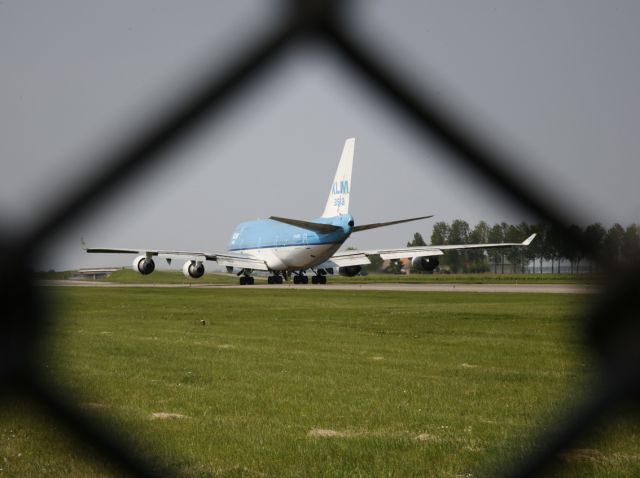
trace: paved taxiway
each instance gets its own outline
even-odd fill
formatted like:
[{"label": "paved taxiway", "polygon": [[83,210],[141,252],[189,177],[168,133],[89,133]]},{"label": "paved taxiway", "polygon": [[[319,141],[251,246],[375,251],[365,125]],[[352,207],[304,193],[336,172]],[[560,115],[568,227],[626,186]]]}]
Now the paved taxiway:
[{"label": "paved taxiway", "polygon": [[73,280],[42,280],[40,284],[50,286],[95,287],[123,287],[146,288],[180,288],[203,289],[233,289],[237,288],[250,289],[254,288],[285,289],[329,290],[364,291],[401,291],[424,292],[465,292],[488,293],[529,293],[562,294],[593,294],[599,291],[598,286],[588,285],[566,284],[490,284],[430,283],[386,283],[352,284],[301,285],[286,284],[280,285],[269,285],[265,284],[250,286],[193,283],[185,284],[149,284],[139,283],[129,284]]}]

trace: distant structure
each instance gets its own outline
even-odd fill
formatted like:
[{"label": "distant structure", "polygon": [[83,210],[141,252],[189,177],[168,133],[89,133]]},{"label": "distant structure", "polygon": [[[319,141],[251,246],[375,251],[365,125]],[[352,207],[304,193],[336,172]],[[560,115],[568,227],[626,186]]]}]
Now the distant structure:
[{"label": "distant structure", "polygon": [[115,271],[120,270],[120,268],[94,268],[92,269],[80,269],[74,272],[68,279],[75,280],[94,280],[103,279],[107,277]]}]

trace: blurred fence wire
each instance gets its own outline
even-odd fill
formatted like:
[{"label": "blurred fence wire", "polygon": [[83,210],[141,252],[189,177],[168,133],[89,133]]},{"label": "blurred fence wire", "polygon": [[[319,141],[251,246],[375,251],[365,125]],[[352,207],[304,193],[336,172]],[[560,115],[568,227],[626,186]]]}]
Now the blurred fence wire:
[{"label": "blurred fence wire", "polygon": [[[65,426],[68,433],[88,444],[116,467],[135,476],[180,476],[178,469],[160,468],[155,462],[134,452],[130,444],[74,406],[72,400],[51,386],[46,374],[35,362],[39,343],[46,338],[45,322],[51,313],[29,271],[33,258],[41,254],[51,238],[94,209],[99,202],[108,199],[115,186],[158,161],[163,151],[204,117],[216,119],[249,87],[257,84],[268,69],[277,67],[277,59],[293,46],[304,47],[313,41],[326,45],[358,82],[365,83],[377,98],[392,106],[401,117],[414,127],[413,132],[419,137],[435,139],[453,154],[449,156],[478,173],[518,204],[561,233],[565,239],[586,256],[600,261],[603,271],[608,266],[583,239],[566,226],[571,223],[571,212],[563,212],[532,184],[507,169],[506,143],[500,144],[482,137],[429,96],[429,78],[421,78],[421,92],[414,90],[387,58],[368,47],[366,39],[352,35],[349,25],[350,1],[288,1],[280,22],[266,38],[257,39],[223,69],[214,64],[201,80],[200,87],[186,94],[179,106],[146,123],[144,127],[105,154],[106,170],[80,184],[65,197],[60,197],[44,220],[22,237],[10,237],[5,230],[0,240],[1,293],[4,304],[0,340],[0,397],[27,396],[33,399]],[[538,476],[557,464],[555,457],[589,432],[617,405],[638,398],[640,376],[640,323],[635,316],[640,296],[640,267],[630,266],[622,270],[609,270],[605,287],[585,321],[600,373],[598,385],[575,405],[573,414],[565,418],[553,432],[540,433],[537,441],[540,445],[526,458],[495,473],[510,477]]]}]

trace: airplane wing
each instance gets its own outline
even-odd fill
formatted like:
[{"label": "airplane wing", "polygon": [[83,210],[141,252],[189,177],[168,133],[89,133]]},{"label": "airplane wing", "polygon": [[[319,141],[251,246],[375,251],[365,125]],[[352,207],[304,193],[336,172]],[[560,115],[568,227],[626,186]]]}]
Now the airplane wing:
[{"label": "airplane wing", "polygon": [[203,262],[206,261],[214,261],[223,266],[268,271],[265,261],[258,259],[248,254],[232,253],[227,252],[223,253],[218,253],[191,251],[158,250],[142,249],[99,248],[91,248],[83,247],[87,253],[124,253],[144,255],[148,258],[156,257],[167,259],[190,260]]},{"label": "airplane wing", "polygon": [[356,265],[363,265],[370,264],[369,256],[378,255],[384,260],[409,258],[435,256],[443,255],[445,251],[452,250],[475,249],[480,249],[506,247],[528,246],[537,235],[533,234],[520,243],[503,243],[475,244],[419,246],[391,249],[381,249],[360,251],[352,250],[344,251],[336,253],[326,262],[317,267],[319,268],[336,267],[342,267]]}]

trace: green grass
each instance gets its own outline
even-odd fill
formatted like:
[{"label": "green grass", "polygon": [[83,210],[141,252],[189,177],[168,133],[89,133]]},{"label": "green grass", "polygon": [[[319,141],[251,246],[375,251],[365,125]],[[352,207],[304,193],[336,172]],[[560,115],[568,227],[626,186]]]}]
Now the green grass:
[{"label": "green grass", "polygon": [[[139,449],[161,463],[179,468],[191,476],[492,476],[491,465],[507,462],[536,446],[539,426],[549,430],[566,409],[565,396],[582,397],[589,383],[591,365],[576,331],[583,296],[548,295],[322,291],[259,289],[246,290],[184,289],[99,289],[61,288],[50,291],[61,315],[51,322],[50,353],[41,360],[76,397],[81,408],[116,428],[122,440],[140,441]],[[20,400],[1,407],[0,476],[39,476],[44,468],[50,476],[92,476],[104,472],[104,463],[85,459],[75,445],[64,440],[56,421],[35,417]],[[560,476],[637,476],[640,472],[639,425],[619,420],[601,431],[603,437],[580,443],[581,448],[597,449],[596,460],[572,463]],[[181,414],[185,417],[166,420],[151,418],[157,412]]]},{"label": "green grass", "polygon": [[234,285],[238,284],[238,278],[235,274],[217,273],[206,273],[201,279],[196,279],[186,278],[182,272],[174,271],[161,270],[145,276],[137,272],[130,269],[123,269],[114,272],[103,280],[107,282],[113,282],[127,284],[137,284],[142,283],[157,284],[213,284]]},{"label": "green grass", "polygon": [[[365,276],[345,277],[337,275],[328,275],[329,283],[363,284],[370,283],[455,283],[486,284],[498,283],[507,284],[525,283],[529,284],[593,284],[598,282],[599,276],[591,274],[493,274],[489,273],[467,274],[395,274],[372,273]],[[102,281],[126,284],[238,284],[238,279],[235,274],[207,272],[201,279],[186,278],[180,271],[170,270],[160,270],[146,276],[130,269],[121,269],[112,273]],[[73,271],[65,272],[44,272],[35,274],[38,279],[65,279],[72,275]],[[255,276],[258,284],[266,283],[266,275],[259,274]]]},{"label": "green grass", "polygon": [[408,274],[391,274],[373,273],[366,276],[345,277],[337,276],[330,276],[330,282],[350,283],[394,282],[407,283],[458,283],[481,284],[514,284],[518,283],[537,284],[572,284],[576,283],[583,284],[598,283],[598,276],[587,274],[493,274],[489,273],[467,274]]},{"label": "green grass", "polygon": [[[577,283],[582,284],[597,283],[598,277],[593,275],[585,274],[413,274],[407,275],[374,273],[366,276],[346,277],[335,275],[328,275],[329,283],[365,284],[370,283],[452,283],[489,284],[493,283],[514,284],[518,283],[545,284],[566,284]],[[110,282],[129,284],[147,283],[152,284],[238,284],[238,279],[235,274],[217,273],[206,273],[201,279],[188,279],[180,271],[157,271],[147,276],[142,275],[130,269],[117,270],[104,280]],[[264,283],[266,286],[266,276],[256,275],[257,284]]]},{"label": "green grass", "polygon": [[33,274],[35,279],[40,280],[60,280],[67,279],[73,275],[74,271],[38,271]]}]

